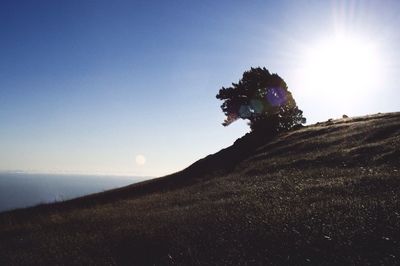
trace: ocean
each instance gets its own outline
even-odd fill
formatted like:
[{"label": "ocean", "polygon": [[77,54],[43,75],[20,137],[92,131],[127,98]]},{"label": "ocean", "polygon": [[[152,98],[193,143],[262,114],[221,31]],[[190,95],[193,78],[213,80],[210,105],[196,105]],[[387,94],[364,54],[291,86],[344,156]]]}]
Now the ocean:
[{"label": "ocean", "polygon": [[124,186],[145,180],[147,178],[139,177],[111,176],[81,175],[45,174],[0,173],[0,212],[13,209],[37,205],[43,203],[48,203],[65,200]]}]

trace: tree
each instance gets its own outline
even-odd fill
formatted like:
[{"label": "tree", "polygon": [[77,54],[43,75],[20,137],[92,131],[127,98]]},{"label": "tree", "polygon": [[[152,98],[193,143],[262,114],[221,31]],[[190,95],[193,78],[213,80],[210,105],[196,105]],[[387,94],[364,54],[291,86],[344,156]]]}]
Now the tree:
[{"label": "tree", "polygon": [[305,123],[307,119],[302,116],[303,112],[298,108],[295,101],[284,80],[278,74],[272,74],[265,68],[257,67],[244,72],[241,80],[237,83],[232,83],[232,86],[227,88],[222,87],[216,97],[220,100],[224,101],[221,108],[226,116],[226,118],[222,125],[226,126],[239,119],[245,119],[249,120],[249,125],[252,131],[259,132],[266,132],[272,134],[288,130],[294,127]]}]

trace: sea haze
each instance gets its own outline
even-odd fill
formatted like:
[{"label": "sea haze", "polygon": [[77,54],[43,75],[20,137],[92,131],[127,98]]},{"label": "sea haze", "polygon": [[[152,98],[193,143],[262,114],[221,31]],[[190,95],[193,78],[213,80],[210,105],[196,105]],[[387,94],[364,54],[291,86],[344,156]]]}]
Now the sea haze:
[{"label": "sea haze", "polygon": [[89,194],[124,186],[144,180],[149,178],[137,177],[105,176],[83,175],[26,174],[17,173],[0,173],[0,212],[17,208],[32,206],[39,204],[65,200]]}]

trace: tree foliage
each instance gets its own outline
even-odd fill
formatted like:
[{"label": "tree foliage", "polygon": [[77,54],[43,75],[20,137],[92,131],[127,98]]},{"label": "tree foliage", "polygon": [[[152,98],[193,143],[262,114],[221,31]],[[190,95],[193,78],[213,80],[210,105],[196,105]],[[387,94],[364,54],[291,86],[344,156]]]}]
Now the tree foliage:
[{"label": "tree foliage", "polygon": [[272,74],[265,68],[257,67],[244,72],[241,80],[237,83],[232,83],[232,86],[227,88],[222,87],[216,97],[225,102],[220,106],[226,117],[222,125],[226,126],[239,119],[245,119],[249,120],[249,124],[252,131],[263,131],[271,133],[275,133],[291,129],[292,127],[300,125],[307,121],[303,116],[303,112],[298,108],[295,101],[284,80],[278,74]]}]

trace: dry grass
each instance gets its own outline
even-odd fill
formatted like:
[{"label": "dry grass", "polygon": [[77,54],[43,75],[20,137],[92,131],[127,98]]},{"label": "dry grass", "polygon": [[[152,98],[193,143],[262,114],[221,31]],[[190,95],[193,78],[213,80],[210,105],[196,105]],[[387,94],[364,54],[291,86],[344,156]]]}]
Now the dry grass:
[{"label": "dry grass", "polygon": [[304,265],[365,265],[398,264],[400,260],[400,177],[400,113],[393,113],[353,119],[336,120],[308,127],[284,134],[271,141],[248,142],[249,135],[232,147],[200,161],[186,170],[171,176],[125,188],[61,203],[46,205],[0,214],[0,265],[20,265],[33,264],[50,265],[61,264],[92,265],[96,264],[119,265]]}]

